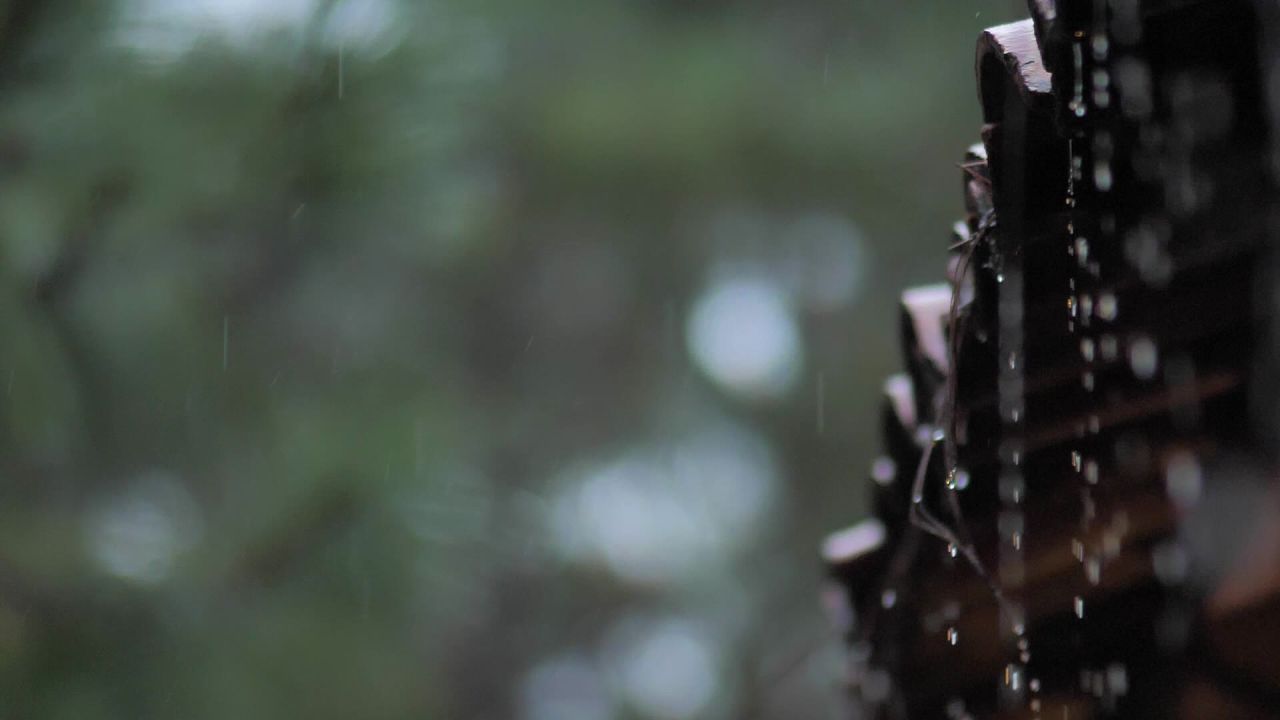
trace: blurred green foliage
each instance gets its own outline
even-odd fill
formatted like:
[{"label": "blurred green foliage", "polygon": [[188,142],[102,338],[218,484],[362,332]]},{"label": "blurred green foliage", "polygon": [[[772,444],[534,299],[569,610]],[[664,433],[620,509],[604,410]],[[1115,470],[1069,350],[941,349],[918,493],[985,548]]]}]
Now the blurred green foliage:
[{"label": "blurred green foliage", "polygon": [[[969,57],[979,29],[1021,14],[1010,0],[924,3],[496,0],[313,2],[7,0],[0,37],[0,717],[24,718],[545,718],[552,706],[586,717],[833,717],[839,670],[817,604],[819,538],[860,515],[864,468],[874,453],[880,379],[897,366],[894,297],[902,285],[939,278],[950,219],[959,212],[959,156],[978,128]],[[678,576],[637,581],[558,541],[557,495],[574,471],[641,447],[664,448],[710,424],[761,439],[778,468],[763,524]],[[683,328],[695,299],[724,267],[774,273],[791,261],[786,229],[811,216],[840,219],[856,230],[858,291],[836,305],[796,310],[804,361],[794,386],[776,399],[741,398],[709,381],[690,362]],[[625,630],[644,618],[679,617],[710,639],[714,683],[701,704],[653,706],[627,692]],[[579,658],[577,674],[536,670],[555,658]]]}]

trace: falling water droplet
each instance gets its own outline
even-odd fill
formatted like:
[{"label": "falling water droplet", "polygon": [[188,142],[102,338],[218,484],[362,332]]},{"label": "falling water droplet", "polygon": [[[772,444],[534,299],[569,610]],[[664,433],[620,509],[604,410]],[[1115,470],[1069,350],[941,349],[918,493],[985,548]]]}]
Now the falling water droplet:
[{"label": "falling water droplet", "polygon": [[1075,614],[1078,618],[1082,619],[1084,615],[1084,599],[1080,596],[1076,596],[1073,602],[1073,606]]},{"label": "falling water droplet", "polygon": [[947,634],[947,639],[950,645],[955,646],[958,644],[958,630],[953,626],[948,629]]},{"label": "falling water droplet", "polygon": [[885,589],[881,595],[881,604],[884,609],[891,609],[896,605],[897,595],[895,589]]}]

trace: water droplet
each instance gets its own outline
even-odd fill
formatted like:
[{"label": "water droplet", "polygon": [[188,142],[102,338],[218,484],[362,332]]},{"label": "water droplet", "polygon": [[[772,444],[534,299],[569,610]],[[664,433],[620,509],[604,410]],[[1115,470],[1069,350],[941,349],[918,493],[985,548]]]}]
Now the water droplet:
[{"label": "water droplet", "polygon": [[1082,465],[1082,456],[1080,452],[1073,450],[1071,453],[1071,466],[1076,472],[1080,472]]},{"label": "water droplet", "polygon": [[1021,474],[1013,473],[1009,473],[1001,476],[999,483],[999,493],[1001,500],[1007,503],[1021,503],[1026,489],[1025,481]]},{"label": "water droplet", "polygon": [[1079,618],[1082,619],[1084,615],[1084,599],[1080,596],[1076,596],[1073,601],[1074,614]]},{"label": "water droplet", "polygon": [[1118,663],[1108,666],[1106,673],[1106,680],[1108,689],[1111,694],[1117,696],[1122,696],[1127,694],[1127,670],[1125,665]]},{"label": "water droplet", "polygon": [[1022,698],[1025,688],[1023,679],[1025,671],[1021,665],[1011,663],[1005,667],[1003,680],[1004,688],[1004,693],[1006,697],[1014,700],[1018,700]]},{"label": "water droplet", "polygon": [[896,605],[897,597],[896,591],[893,589],[885,589],[881,595],[881,604],[884,609],[891,609]]},{"label": "water droplet", "polygon": [[1028,684],[1029,688],[1032,693],[1039,693],[1041,686],[1040,682],[1038,678],[1032,678]]},{"label": "water droplet", "polygon": [[1129,364],[1135,376],[1142,380],[1149,380],[1155,377],[1158,365],[1158,351],[1154,341],[1145,336],[1138,336],[1130,340],[1129,349]]},{"label": "water droplet", "polygon": [[958,644],[958,630],[953,626],[948,629],[947,634],[947,639],[950,645],[955,646]]},{"label": "water droplet", "polygon": [[956,558],[958,554],[958,550],[957,546],[953,543],[948,543],[947,548],[947,552],[950,558]]},{"label": "water droplet", "polygon": [[[1109,107],[1110,101],[1110,94],[1109,90],[1110,82],[1110,76],[1105,68],[1097,68],[1092,72],[1093,97],[1093,101],[1096,106],[1100,108],[1105,108]],[[1104,190],[1101,186],[1098,190]]]},{"label": "water droplet", "polygon": [[[1107,192],[1112,188],[1113,178],[1109,163],[1101,163],[1095,166],[1093,174],[1095,187],[1101,192]],[[1097,104],[1102,105],[1102,103]]]},{"label": "water droplet", "polygon": [[1102,62],[1106,60],[1109,48],[1109,39],[1105,33],[1096,33],[1091,40],[1091,44],[1094,60],[1098,62]]},{"label": "water droplet", "polygon": [[1085,338],[1081,340],[1080,347],[1081,355],[1086,362],[1092,362],[1095,357],[1095,353],[1096,345],[1094,340],[1090,338]]},{"label": "water droplet", "polygon": [[1088,240],[1082,236],[1075,239],[1075,253],[1079,264],[1082,268],[1087,264],[1090,246]]},{"label": "water droplet", "polygon": [[1097,301],[1097,315],[1100,319],[1110,322],[1116,319],[1118,312],[1118,305],[1116,296],[1110,291],[1101,293]]},{"label": "water droplet", "polygon": [[1098,482],[1099,471],[1097,461],[1090,459],[1084,464],[1084,475],[1087,482],[1092,485],[1096,485]]},{"label": "water droplet", "polygon": [[1086,578],[1091,585],[1098,585],[1100,581],[1101,567],[1101,562],[1096,558],[1091,557],[1085,561],[1085,570]]}]

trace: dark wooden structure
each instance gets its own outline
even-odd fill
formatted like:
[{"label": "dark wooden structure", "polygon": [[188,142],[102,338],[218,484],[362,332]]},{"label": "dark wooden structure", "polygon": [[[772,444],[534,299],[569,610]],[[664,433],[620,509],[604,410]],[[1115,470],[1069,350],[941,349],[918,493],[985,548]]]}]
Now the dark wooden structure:
[{"label": "dark wooden structure", "polygon": [[1280,266],[1280,4],[1238,0],[1029,0],[1030,19],[984,31],[975,58],[983,138],[963,158],[964,219],[952,231],[946,283],[903,294],[904,373],[887,382],[883,418],[885,453],[871,471],[875,518],[831,537],[824,550],[834,583],[833,608],[850,644],[848,680],[856,718],[1277,718],[1280,714]]}]

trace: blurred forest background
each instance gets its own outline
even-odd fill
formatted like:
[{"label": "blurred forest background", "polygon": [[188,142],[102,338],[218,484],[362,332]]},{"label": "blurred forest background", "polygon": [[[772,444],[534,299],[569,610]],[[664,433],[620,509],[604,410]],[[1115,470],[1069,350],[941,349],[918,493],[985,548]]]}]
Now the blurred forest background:
[{"label": "blurred forest background", "polygon": [[949,225],[961,211],[958,160],[979,129],[971,56],[980,29],[1025,14],[1017,0],[732,2],[704,0],[11,0],[0,4],[0,718],[400,718],[560,720],[835,717],[841,656],[818,606],[820,538],[862,515],[866,468],[875,453],[880,382],[898,366],[896,296],[904,285],[941,279]]}]

